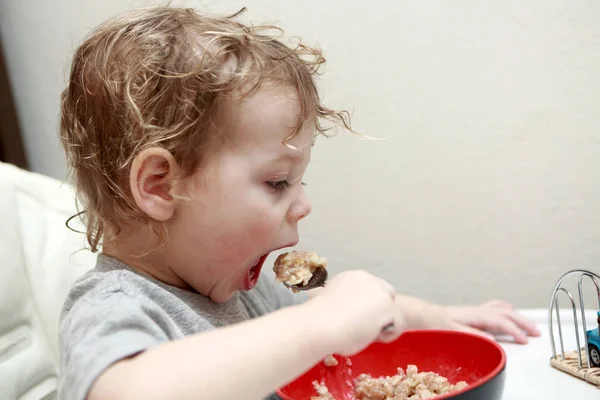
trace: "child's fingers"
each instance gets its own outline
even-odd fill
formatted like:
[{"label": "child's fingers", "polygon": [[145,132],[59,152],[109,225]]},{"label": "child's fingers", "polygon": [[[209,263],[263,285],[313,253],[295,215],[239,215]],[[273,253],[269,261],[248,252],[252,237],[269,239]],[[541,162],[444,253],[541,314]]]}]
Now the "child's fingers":
[{"label": "child's fingers", "polygon": [[311,299],[321,294],[324,289],[323,287],[318,287],[308,291],[307,294],[308,299]]},{"label": "child's fingers", "polygon": [[495,315],[486,315],[484,318],[484,326],[480,327],[492,332],[500,334],[504,334],[512,336],[518,344],[528,344],[528,337],[518,325],[510,318],[504,315],[500,314]]},{"label": "child's fingers", "polygon": [[379,341],[387,343],[391,342],[395,340],[405,331],[406,327],[406,322],[403,313],[396,311],[393,317],[393,320],[383,327],[382,331],[378,338],[378,342]]},{"label": "child's fingers", "polygon": [[452,329],[464,332],[471,333],[486,337],[490,339],[495,340],[494,339],[493,335],[483,330],[478,329],[465,325],[458,323],[453,323],[452,325]]},{"label": "child's fingers", "polygon": [[403,329],[398,329],[395,325],[391,325],[391,322],[390,325],[385,327],[384,328],[381,333],[377,339],[377,341],[385,343],[389,343],[394,341],[403,333]]},{"label": "child's fingers", "polygon": [[508,311],[508,310],[503,313],[507,316],[506,317],[511,319],[520,329],[525,331],[528,336],[533,336],[537,337],[541,336],[541,332],[535,324],[520,314],[514,311]]},{"label": "child's fingers", "polygon": [[527,335],[532,336],[540,336],[541,333],[535,324],[527,319],[523,316],[515,311],[513,305],[503,300],[493,300],[483,304],[483,308],[491,308],[495,309],[502,314],[509,318],[521,329],[525,331]]},{"label": "child's fingers", "polygon": [[390,283],[383,279],[378,277],[376,277],[376,278],[381,285],[384,291],[388,292],[389,293],[391,298],[394,299],[396,295],[396,291],[395,289]]},{"label": "child's fingers", "polygon": [[497,334],[512,336],[517,344],[528,344],[528,336],[540,336],[541,334],[537,326],[515,311],[510,304],[501,300],[495,300],[478,307],[466,307],[450,308],[453,312],[452,318],[458,323],[465,324],[477,329]]},{"label": "child's fingers", "polygon": [[381,333],[378,338],[379,341],[387,343],[394,341],[406,330],[406,321],[405,316],[401,308],[395,302],[396,293],[393,287],[387,282],[382,280],[381,282],[385,290],[386,290],[390,293],[391,303],[391,320],[383,328]]}]

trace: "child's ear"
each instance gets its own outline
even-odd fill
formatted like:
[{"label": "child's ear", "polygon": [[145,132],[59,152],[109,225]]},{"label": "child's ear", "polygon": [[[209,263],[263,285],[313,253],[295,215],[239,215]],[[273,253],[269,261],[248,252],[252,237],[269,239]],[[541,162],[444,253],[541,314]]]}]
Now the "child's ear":
[{"label": "child's ear", "polygon": [[172,154],[163,148],[153,147],[141,151],[134,160],[130,172],[130,188],[134,199],[138,207],[151,218],[158,221],[166,221],[172,217],[176,208],[176,201],[172,195],[177,176],[179,176],[180,170]]}]

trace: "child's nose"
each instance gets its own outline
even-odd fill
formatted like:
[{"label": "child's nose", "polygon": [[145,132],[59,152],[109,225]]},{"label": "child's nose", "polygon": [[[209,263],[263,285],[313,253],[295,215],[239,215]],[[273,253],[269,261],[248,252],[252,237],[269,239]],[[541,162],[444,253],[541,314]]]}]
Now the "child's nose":
[{"label": "child's nose", "polygon": [[293,222],[297,222],[302,219],[309,215],[312,209],[312,206],[305,193],[303,188],[301,188],[300,193],[297,198],[291,206],[290,211],[288,215],[292,223]]}]

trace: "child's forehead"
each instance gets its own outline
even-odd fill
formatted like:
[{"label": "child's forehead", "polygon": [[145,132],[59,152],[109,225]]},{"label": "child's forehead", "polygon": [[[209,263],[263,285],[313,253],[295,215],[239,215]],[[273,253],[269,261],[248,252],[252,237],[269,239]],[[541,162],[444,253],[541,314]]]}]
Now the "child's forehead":
[{"label": "child's forehead", "polygon": [[297,127],[301,113],[301,105],[297,94],[293,88],[277,85],[264,85],[250,96],[240,101],[231,102],[228,106],[224,115],[224,122],[228,129],[229,139],[236,145],[250,145],[268,142],[278,143],[287,148],[295,148],[299,149],[312,146],[314,135],[310,126],[310,121],[306,121],[305,126],[292,138],[286,141],[294,132]]},{"label": "child's forehead", "polygon": [[298,117],[300,108],[298,96],[295,90],[289,86],[267,83],[263,83],[256,92],[241,101],[232,103],[233,111],[246,118],[256,116],[257,114],[268,115],[274,118],[281,118],[294,119]]}]

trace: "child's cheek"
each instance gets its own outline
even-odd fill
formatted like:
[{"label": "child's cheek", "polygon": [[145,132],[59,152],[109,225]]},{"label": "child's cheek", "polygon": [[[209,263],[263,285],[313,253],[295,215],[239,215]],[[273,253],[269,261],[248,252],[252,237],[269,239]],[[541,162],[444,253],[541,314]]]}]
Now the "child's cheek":
[{"label": "child's cheek", "polygon": [[261,241],[268,240],[272,238],[276,235],[278,231],[278,227],[281,226],[281,222],[278,222],[267,213],[263,213],[258,216],[252,225],[249,231],[251,237],[251,241]]}]

